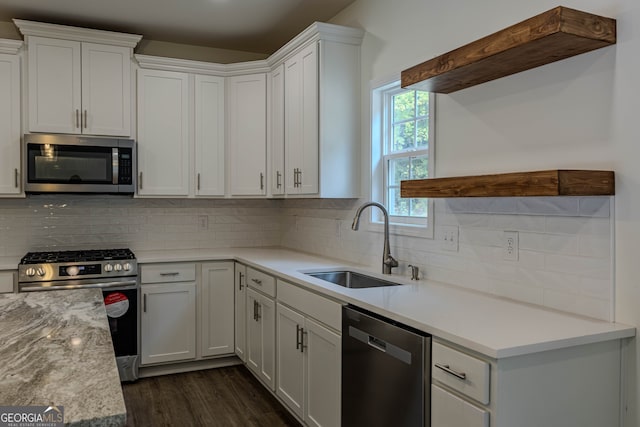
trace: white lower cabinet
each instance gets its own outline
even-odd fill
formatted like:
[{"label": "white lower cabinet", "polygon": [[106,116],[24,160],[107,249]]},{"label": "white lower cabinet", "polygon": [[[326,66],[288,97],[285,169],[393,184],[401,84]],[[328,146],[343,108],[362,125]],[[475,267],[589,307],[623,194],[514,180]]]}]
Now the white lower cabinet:
[{"label": "white lower cabinet", "polygon": [[141,331],[141,365],[147,364],[187,360],[196,358],[196,281],[189,282],[173,282],[154,284],[142,284],[141,289],[142,298]]},{"label": "white lower cabinet", "polygon": [[431,385],[431,427],[489,427],[489,412],[462,399],[436,385]]},{"label": "white lower cabinet", "polygon": [[200,308],[200,353],[201,357],[216,356],[234,353],[234,289],[233,285],[234,279],[234,262],[210,262],[201,264],[201,291],[199,296]]},{"label": "white lower cabinet", "polygon": [[171,362],[180,362],[234,354],[234,263],[230,261],[145,264],[141,266],[141,366]]},{"label": "white lower cabinet", "polygon": [[14,288],[15,274],[13,271],[0,271],[0,293],[9,293],[13,292]]},{"label": "white lower cabinet", "polygon": [[262,294],[251,288],[247,289],[246,321],[247,323],[247,330],[246,363],[250,370],[273,391],[275,390],[275,303],[274,299]]},{"label": "white lower cabinet", "polygon": [[[333,323],[340,320],[340,304],[282,281],[278,281],[277,328],[277,386],[276,393],[289,408],[309,426],[340,426],[341,382],[341,335],[311,317],[310,312],[321,317],[328,315],[327,321]],[[284,304],[288,304],[297,309],[291,308]]]}]

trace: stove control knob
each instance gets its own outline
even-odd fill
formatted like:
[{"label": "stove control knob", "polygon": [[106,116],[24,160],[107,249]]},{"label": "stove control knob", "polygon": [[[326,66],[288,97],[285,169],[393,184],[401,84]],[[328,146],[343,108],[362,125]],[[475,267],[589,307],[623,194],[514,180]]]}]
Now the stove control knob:
[{"label": "stove control knob", "polygon": [[132,268],[131,264],[127,262],[128,263],[123,264],[123,270],[126,271],[130,271]]},{"label": "stove control knob", "polygon": [[25,273],[28,277],[32,277],[36,274],[36,270],[34,268],[30,267],[26,269]]},{"label": "stove control knob", "polygon": [[36,269],[37,276],[44,277],[46,273],[44,269],[45,268],[40,267]]},{"label": "stove control knob", "polygon": [[113,266],[110,264],[106,264],[104,267],[104,271],[106,272],[110,272],[113,271]]},{"label": "stove control knob", "polygon": [[117,272],[122,271],[123,268],[121,264],[115,264],[114,266],[114,270]]},{"label": "stove control knob", "polygon": [[70,266],[66,268],[66,273],[70,276],[74,276],[78,275],[79,271],[79,268],[76,266]]}]

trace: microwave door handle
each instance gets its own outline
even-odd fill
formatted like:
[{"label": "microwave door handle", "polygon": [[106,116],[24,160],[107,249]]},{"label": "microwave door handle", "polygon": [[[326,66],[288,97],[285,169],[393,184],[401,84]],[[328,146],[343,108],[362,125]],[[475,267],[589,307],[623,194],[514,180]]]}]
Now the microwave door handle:
[{"label": "microwave door handle", "polygon": [[113,147],[112,150],[112,184],[117,185],[119,181],[119,151],[117,147]]}]

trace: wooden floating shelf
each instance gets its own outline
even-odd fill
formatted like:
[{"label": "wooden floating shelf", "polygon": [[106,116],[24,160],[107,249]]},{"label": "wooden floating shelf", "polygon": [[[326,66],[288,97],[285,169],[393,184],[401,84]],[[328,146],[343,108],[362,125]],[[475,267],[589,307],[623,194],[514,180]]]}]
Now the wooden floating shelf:
[{"label": "wooden floating shelf", "polygon": [[559,196],[590,196],[615,195],[615,183],[614,172],[610,171],[576,170],[549,170],[547,171],[520,172],[499,174],[401,181],[401,197],[410,198],[499,197]]},{"label": "wooden floating shelf", "polygon": [[441,93],[449,93],[550,63],[590,51],[611,45],[616,43],[616,20],[560,6],[432,59],[403,71],[401,75],[401,86]]}]

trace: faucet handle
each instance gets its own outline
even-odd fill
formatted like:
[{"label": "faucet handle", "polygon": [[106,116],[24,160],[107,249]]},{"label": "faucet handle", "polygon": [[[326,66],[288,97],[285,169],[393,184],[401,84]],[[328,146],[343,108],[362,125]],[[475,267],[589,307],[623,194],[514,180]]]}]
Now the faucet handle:
[{"label": "faucet handle", "polygon": [[390,267],[390,268],[397,267],[398,267],[399,263],[398,262],[393,256],[389,255],[388,255],[384,262],[384,264]]},{"label": "faucet handle", "polygon": [[408,266],[411,270],[411,280],[419,280],[419,266],[409,265]]}]

